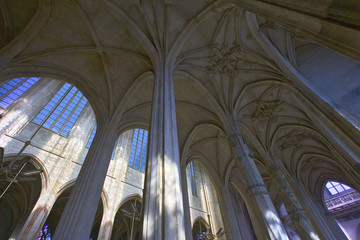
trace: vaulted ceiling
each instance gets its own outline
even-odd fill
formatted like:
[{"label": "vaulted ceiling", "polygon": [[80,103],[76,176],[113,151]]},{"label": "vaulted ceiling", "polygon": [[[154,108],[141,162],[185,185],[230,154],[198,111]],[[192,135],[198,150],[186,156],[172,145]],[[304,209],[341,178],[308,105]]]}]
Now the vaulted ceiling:
[{"label": "vaulted ceiling", "polygon": [[[174,77],[179,143],[183,161],[202,158],[208,163],[207,167],[223,179],[233,158],[226,128],[222,116],[229,113],[233,114],[255,155],[255,159],[262,173],[266,175],[266,168],[270,160],[263,155],[267,152],[275,152],[286,169],[295,176],[302,171],[305,183],[316,169],[313,165],[325,165],[329,168],[337,168],[335,159],[344,158],[330,143],[317,127],[313,117],[308,115],[309,108],[303,105],[311,103],[285,68],[279,65],[278,58],[296,70],[296,59],[295,44],[297,36],[278,25],[243,9],[244,1],[199,1],[183,0],[179,1],[127,0],[66,0],[52,1],[48,0],[32,1],[2,1],[7,10],[2,11],[2,17],[6,20],[1,27],[4,39],[0,44],[1,73],[4,80],[20,75],[45,76],[75,84],[89,100],[99,122],[116,114],[121,115],[121,126],[148,126],[150,121],[155,59],[171,55]],[[269,48],[278,54],[277,58],[269,52]]]}]

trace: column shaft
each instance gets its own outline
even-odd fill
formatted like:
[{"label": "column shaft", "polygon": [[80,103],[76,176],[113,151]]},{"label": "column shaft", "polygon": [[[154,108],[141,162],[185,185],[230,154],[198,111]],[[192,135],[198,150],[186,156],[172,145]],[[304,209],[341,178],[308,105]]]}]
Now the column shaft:
[{"label": "column shaft", "polygon": [[245,189],[246,201],[256,234],[258,239],[288,239],[287,234],[275,209],[265,185],[252,157],[252,156],[246,144],[244,139],[235,125],[233,125],[232,128],[231,140],[233,144],[237,160],[237,166],[241,175],[242,181],[245,185]]},{"label": "column shaft", "polygon": [[330,215],[327,211],[324,206],[322,206],[319,202],[314,199],[304,187],[299,185],[299,183],[295,183],[294,185],[303,199],[303,201],[309,211],[314,222],[315,222],[314,226],[318,229],[318,233],[321,234],[323,239],[332,240],[343,240],[348,239],[343,232],[334,219]]},{"label": "column shaft", "polygon": [[149,146],[147,167],[144,194],[144,208],[143,239],[146,240],[154,239],[158,240],[163,239],[185,239],[185,233],[183,203],[181,180],[180,165],[176,118],[174,89],[173,85],[172,72],[167,64],[159,63],[156,68],[156,72],[153,99]]},{"label": "column shaft", "polygon": [[181,170],[182,176],[181,174],[182,186],[183,199],[184,209],[184,215],[185,231],[186,239],[191,239],[192,237],[191,215],[190,210],[190,206],[189,199],[187,182],[186,171],[186,167],[183,167]]},{"label": "column shaft", "polygon": [[41,229],[44,225],[49,214],[57,198],[57,193],[51,190],[52,189],[48,189],[43,192],[45,193],[40,196],[38,201],[34,207],[32,212],[28,218],[25,224],[22,228],[19,234],[13,235],[9,239],[19,239],[23,240],[32,239],[36,239],[38,236]]},{"label": "column shaft", "polygon": [[287,209],[289,216],[293,223],[300,236],[304,239],[320,239],[313,227],[310,221],[306,215],[304,210],[297,199],[293,191],[291,186],[284,175],[279,168],[272,168],[271,174],[281,196],[284,201],[285,208]]},{"label": "column shaft", "polygon": [[116,138],[110,122],[109,122],[97,127],[97,131],[92,144],[76,181],[74,188],[67,203],[59,222],[54,235],[54,239],[67,239],[88,240],[96,213],[102,189]]},{"label": "column shaft", "polygon": [[98,236],[98,240],[110,240],[111,238],[112,231],[115,217],[115,215],[112,209],[106,209],[105,207],[102,221],[100,227]]},{"label": "column shaft", "polygon": [[221,191],[221,193],[219,197],[220,199],[223,203],[222,205],[225,211],[223,212],[224,216],[224,224],[228,227],[224,228],[228,231],[227,235],[230,239],[243,240],[249,240],[247,237],[247,239],[242,237],[239,226],[238,227],[237,221],[233,207],[229,191],[228,186],[222,186],[223,191]]}]

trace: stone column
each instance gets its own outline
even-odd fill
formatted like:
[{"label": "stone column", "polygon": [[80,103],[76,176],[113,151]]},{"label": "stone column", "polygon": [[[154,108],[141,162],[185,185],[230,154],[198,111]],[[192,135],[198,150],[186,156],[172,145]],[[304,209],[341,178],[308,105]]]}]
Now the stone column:
[{"label": "stone column", "polygon": [[111,238],[112,231],[115,217],[115,214],[112,208],[109,208],[105,209],[104,207],[104,211],[102,220],[98,236],[98,240],[110,240]]},{"label": "stone column", "polygon": [[298,183],[294,181],[295,190],[297,190],[302,198],[308,210],[311,214],[312,219],[315,222],[314,227],[318,228],[318,233],[322,235],[322,239],[333,240],[346,240],[347,238],[341,229],[331,215],[320,202],[314,199],[305,188]]},{"label": "stone column", "polygon": [[230,195],[231,205],[233,209],[233,213],[235,216],[235,220],[234,220],[238,227],[240,232],[241,237],[237,238],[239,239],[250,240],[255,240],[255,233],[254,235],[252,224],[250,219],[248,215],[249,215],[244,202],[237,191],[232,185],[233,184],[229,183],[227,189]]},{"label": "stone column", "polygon": [[44,225],[49,214],[57,198],[57,193],[53,189],[47,188],[49,189],[45,189],[33,209],[25,224],[17,235],[15,232],[11,235],[10,240],[17,239],[25,240],[30,239],[36,239],[38,236],[41,229]]},{"label": "stone column", "polygon": [[284,175],[278,167],[273,167],[271,170],[271,175],[280,195],[284,202],[285,207],[287,210],[288,214],[300,236],[304,239],[309,239],[318,240],[320,239],[313,227],[304,210],[297,199],[291,186]]},{"label": "stone column", "polygon": [[253,224],[256,235],[258,239],[288,239],[286,231],[282,224],[280,219],[274,206],[261,176],[256,166],[251,154],[243,137],[235,125],[232,125],[231,141],[232,141],[237,160],[237,166],[241,175],[242,181],[245,186],[238,186],[245,189],[246,201]]},{"label": "stone column", "polygon": [[224,221],[224,225],[226,225],[226,227],[224,226],[225,230],[227,230],[227,235],[230,239],[245,240],[250,240],[247,238],[243,238],[240,232],[240,231],[235,214],[229,191],[227,184],[222,186],[220,190],[219,199],[222,203],[223,209],[224,209],[223,213],[224,217],[223,216]]},{"label": "stone column", "polygon": [[162,60],[158,60],[156,67],[151,120],[149,148],[144,193],[144,216],[142,236],[143,240],[177,239],[181,240],[185,239],[185,233],[183,201],[181,182],[180,164],[177,131],[174,90],[173,81],[173,73],[170,66]]},{"label": "stone column", "polygon": [[110,121],[100,124],[98,124],[97,131],[92,144],[86,157],[71,194],[62,215],[58,224],[53,238],[57,240],[73,239],[82,240],[89,239],[89,237],[97,209],[102,189],[104,183],[116,137],[116,132]]}]

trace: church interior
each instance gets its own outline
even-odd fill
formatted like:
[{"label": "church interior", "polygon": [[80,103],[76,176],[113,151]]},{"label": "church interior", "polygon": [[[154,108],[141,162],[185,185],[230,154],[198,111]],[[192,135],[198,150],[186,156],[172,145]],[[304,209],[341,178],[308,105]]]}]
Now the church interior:
[{"label": "church interior", "polygon": [[309,240],[360,240],[360,4],[355,0],[95,0],[0,0],[0,240],[173,240]]}]

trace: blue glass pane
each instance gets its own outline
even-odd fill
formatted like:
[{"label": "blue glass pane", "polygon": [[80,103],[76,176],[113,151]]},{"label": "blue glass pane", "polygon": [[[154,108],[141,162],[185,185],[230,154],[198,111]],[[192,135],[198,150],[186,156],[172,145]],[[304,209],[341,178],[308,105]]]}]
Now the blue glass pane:
[{"label": "blue glass pane", "polygon": [[146,159],[147,147],[148,139],[148,133],[146,130],[140,129],[135,129],[134,132],[132,144],[130,152],[129,165],[129,166],[134,168],[143,172],[145,171]]},{"label": "blue glass pane", "polygon": [[[67,137],[72,128],[87,102],[87,98],[83,97],[82,93],[77,90],[77,88],[72,86],[71,84],[65,83],[62,87],[33,120],[34,123],[40,124],[46,119],[45,124],[44,122],[43,127],[50,129],[55,132],[59,133],[64,136]],[[48,117],[49,113],[51,115]]]},{"label": "blue glass pane", "polygon": [[[20,83],[25,79],[23,78],[19,78],[17,79],[13,79],[1,86],[0,97],[4,96],[5,94],[9,94],[3,98],[0,102],[0,107],[5,108],[6,108],[17,99],[32,86],[41,78],[30,78],[25,81],[26,82]],[[14,87],[19,86],[16,88]]]},{"label": "blue glass pane", "polygon": [[0,97],[1,97],[12,89],[26,78],[15,78],[17,79],[13,79],[9,81],[0,87]]},{"label": "blue glass pane", "polygon": [[146,161],[147,153],[147,134],[144,134],[144,138],[142,147],[141,158],[141,164],[140,171],[144,172],[145,170]]},{"label": "blue glass pane", "polygon": [[329,191],[331,194],[332,195],[340,194],[341,193],[348,190],[351,190],[352,188],[344,184],[339,183],[334,181],[330,181],[326,183],[326,187]]},{"label": "blue glass pane", "polygon": [[137,138],[138,133],[138,129],[135,129],[134,132],[132,144],[131,149],[129,161],[129,166],[132,167],[134,166],[135,154],[136,150]]},{"label": "blue glass pane", "polygon": [[[58,104],[58,103],[67,91],[71,86],[70,84],[66,83],[62,86],[62,87],[55,95],[40,112],[35,118],[35,119],[32,121],[38,124],[42,124],[41,123],[48,115],[54,107],[54,106]],[[49,124],[44,125],[44,127],[48,128],[50,127],[52,123],[51,124],[47,123]],[[60,112],[58,111],[57,111],[58,113]],[[36,122],[35,121],[36,118]]]},{"label": "blue glass pane", "polygon": [[189,170],[190,179],[192,192],[193,196],[197,196],[197,193],[196,184],[194,171],[193,162],[190,162],[188,166]]},{"label": "blue glass pane", "polygon": [[[79,116],[82,111],[84,107],[87,102],[87,99],[84,97],[80,100],[80,98],[76,98],[76,96],[72,102],[73,103],[75,99],[77,99],[75,104],[73,105],[70,104],[64,112],[60,119],[64,119],[64,124],[66,120],[68,120],[64,128],[64,131],[60,134],[62,135],[66,137],[67,137],[68,134],[70,130],[74,125]],[[79,101],[80,102],[77,107],[70,117],[69,116],[71,112]],[[79,91],[78,94],[79,92],[82,97],[82,95]],[[65,129],[69,129],[69,131],[68,131]]]}]

